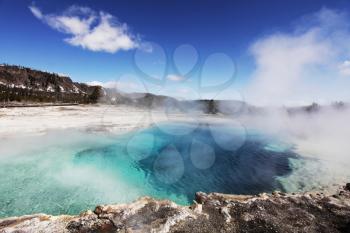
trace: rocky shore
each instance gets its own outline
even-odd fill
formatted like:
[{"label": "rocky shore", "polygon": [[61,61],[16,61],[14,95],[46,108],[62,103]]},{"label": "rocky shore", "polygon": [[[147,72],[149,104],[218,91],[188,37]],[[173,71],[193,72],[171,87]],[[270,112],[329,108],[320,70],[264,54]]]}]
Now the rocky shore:
[{"label": "rocky shore", "polygon": [[194,204],[190,206],[180,206],[168,200],[158,200],[148,197],[143,197],[131,204],[109,205],[97,206],[94,211],[86,211],[77,216],[69,216],[65,215],[55,216],[40,214],[8,218],[0,220],[0,233],[17,232],[126,232],[189,232],[193,233],[214,232],[322,232],[350,232],[350,182],[343,187],[340,187],[335,194],[326,194],[319,192],[291,194],[276,192],[269,194],[264,193],[256,196],[242,195],[232,195],[215,193],[207,194],[200,192],[196,194]]}]

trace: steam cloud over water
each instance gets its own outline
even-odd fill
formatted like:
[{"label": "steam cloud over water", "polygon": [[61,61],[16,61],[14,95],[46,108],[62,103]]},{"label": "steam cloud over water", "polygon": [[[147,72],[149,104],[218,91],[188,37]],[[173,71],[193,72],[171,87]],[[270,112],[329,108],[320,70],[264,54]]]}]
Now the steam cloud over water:
[{"label": "steam cloud over water", "polygon": [[[264,148],[270,144],[280,144],[279,141],[258,133],[244,135],[242,130],[213,124],[208,125],[203,123],[194,126],[187,123],[172,123],[158,127],[154,127],[120,136],[110,136],[72,131],[53,132],[43,136],[25,138],[8,139],[1,149],[0,178],[0,189],[5,191],[0,193],[1,216],[11,216],[42,212],[53,214],[75,214],[99,204],[130,202],[144,195],[169,199],[181,204],[190,204],[196,191],[249,194],[278,189],[284,190],[283,184],[275,178],[289,176],[292,171],[289,160],[298,157],[288,149],[277,151]],[[168,132],[189,132],[185,135]]]},{"label": "steam cloud over water", "polygon": [[[263,132],[272,134],[284,141],[291,143],[295,152],[308,159],[302,164],[294,164],[301,169],[294,173],[295,177],[295,182],[303,183],[305,190],[317,189],[321,186],[326,186],[343,182],[350,178],[350,173],[348,167],[350,164],[350,145],[348,140],[350,137],[350,124],[349,126],[350,113],[350,109],[339,109],[331,107],[325,107],[314,113],[301,112],[297,114],[291,114],[285,109],[265,110],[264,114],[246,116],[241,118],[241,122],[246,126],[250,128],[257,129]],[[297,184],[289,184],[294,186]]]},{"label": "steam cloud over water", "polygon": [[[347,153],[349,146],[346,139],[350,137],[350,127],[344,123],[348,118],[350,111],[330,108],[324,108],[318,112],[312,113],[301,112],[292,115],[284,110],[266,110],[262,113],[237,117],[233,120],[216,120],[212,122],[158,124],[148,129],[137,131],[121,136],[111,136],[74,131],[64,131],[52,132],[45,136],[6,139],[1,149],[0,189],[5,191],[1,193],[1,216],[9,216],[43,212],[54,214],[75,214],[99,204],[131,202],[141,196],[148,195],[155,197],[170,199],[181,204],[190,204],[196,191],[250,194],[280,190],[290,192],[316,190],[344,182],[350,175],[347,168],[350,161]],[[331,118],[334,124],[327,124]]]},{"label": "steam cloud over water", "polygon": [[[350,98],[348,90],[350,86],[349,57],[350,48],[348,42],[350,38],[349,14],[343,11],[323,8],[319,11],[304,16],[296,21],[291,25],[290,30],[274,32],[257,39],[250,47],[250,52],[254,59],[256,68],[248,85],[244,89],[244,96],[248,103],[264,107],[263,114],[246,115],[239,118],[243,125],[249,128],[258,129],[264,132],[273,134],[277,137],[292,144],[295,152],[310,159],[302,163],[294,161],[294,166],[299,168],[294,174],[295,182],[302,182],[306,191],[335,183],[344,182],[349,178],[348,166],[350,162],[350,145],[348,141],[350,137],[350,112],[346,103],[344,108],[328,107],[332,102],[339,101],[349,102]],[[282,106],[292,107],[309,105],[315,102],[323,106],[319,111],[311,113],[302,110],[297,114],[292,114]],[[284,184],[292,190],[296,185],[295,183]]]},{"label": "steam cloud over water", "polygon": [[348,89],[350,85],[349,73],[349,61],[348,63],[350,49],[349,45],[350,33],[349,17],[348,13],[325,8],[319,11],[305,16],[297,21],[293,25],[292,30],[273,33],[258,39],[251,45],[250,50],[256,64],[256,68],[249,84],[244,91],[247,102],[260,106],[305,105],[315,102],[322,104],[328,104],[333,101],[350,101]]}]

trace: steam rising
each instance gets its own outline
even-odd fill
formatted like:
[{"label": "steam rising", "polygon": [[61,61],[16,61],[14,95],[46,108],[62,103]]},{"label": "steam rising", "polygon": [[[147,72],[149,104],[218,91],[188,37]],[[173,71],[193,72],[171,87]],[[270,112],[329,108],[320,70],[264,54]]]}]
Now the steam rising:
[{"label": "steam rising", "polygon": [[[350,109],[339,109],[331,107],[323,107],[320,111],[309,113],[303,110],[296,114],[292,114],[285,109],[273,109],[265,110],[264,114],[242,116],[240,120],[244,126],[273,135],[288,143],[292,144],[293,150],[306,160],[302,163],[294,161],[296,170],[294,173],[294,183],[285,183],[286,189],[293,190],[296,186],[301,184],[305,190],[315,189],[319,189],[320,186],[329,188],[328,185],[339,184],[345,182],[350,178],[350,172],[348,168],[350,164],[350,144],[348,140],[350,137],[350,124],[349,126],[350,113]],[[275,144],[270,147],[274,149]],[[292,182],[290,178],[288,182]]]},{"label": "steam rising", "polygon": [[[2,207],[0,211],[0,216],[11,216],[43,212],[55,214],[76,214],[88,207],[93,208],[98,204],[120,202],[129,202],[140,196],[139,191],[136,187],[129,184],[117,174],[108,170],[104,170],[94,164],[77,164],[74,160],[72,154],[94,147],[106,146],[114,141],[110,138],[102,135],[95,135],[74,131],[57,131],[44,136],[21,137],[5,139],[0,149],[1,168],[0,173],[1,180],[0,185],[0,202]],[[119,192],[115,190],[124,190]],[[127,197],[124,193],[128,193]]]},{"label": "steam rising", "polygon": [[294,28],[291,32],[278,32],[259,39],[251,46],[250,51],[254,58],[256,64],[256,68],[250,84],[244,92],[248,102],[257,105],[265,106],[276,105],[301,105],[310,104],[316,102],[323,104],[341,100],[346,101],[350,99],[348,88],[350,85],[350,79],[348,74],[350,50],[349,44],[350,34],[349,16],[343,12],[341,12],[325,8],[313,14],[305,16],[302,20],[299,20]]},{"label": "steam rising", "polygon": [[[346,107],[340,109],[333,107],[324,107],[319,111],[311,112],[301,111],[297,114],[290,114],[287,109],[277,108],[284,106],[304,106],[315,102],[324,106],[336,101],[350,101],[349,90],[350,85],[349,70],[349,63],[350,49],[349,44],[350,34],[349,15],[344,12],[324,8],[319,11],[305,16],[293,24],[293,29],[288,32],[276,32],[259,39],[249,47],[255,61],[256,65],[252,80],[246,88],[244,95],[248,103],[258,106],[264,106],[263,114],[247,115],[241,117],[240,120],[244,126],[270,133],[294,145],[294,150],[302,156],[309,158],[308,162],[302,164],[294,161],[294,165],[299,168],[298,172],[294,172],[295,182],[306,185],[305,189],[319,188],[319,185],[326,185],[347,181],[350,173],[347,167],[350,163],[350,145],[348,141],[350,137],[350,110]],[[289,183],[290,187],[296,185]]]}]

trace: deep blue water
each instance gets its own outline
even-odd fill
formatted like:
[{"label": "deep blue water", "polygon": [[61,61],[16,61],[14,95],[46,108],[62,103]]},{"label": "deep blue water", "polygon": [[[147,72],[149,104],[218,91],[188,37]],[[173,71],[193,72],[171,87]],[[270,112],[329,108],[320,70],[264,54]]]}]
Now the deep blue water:
[{"label": "deep blue water", "polygon": [[253,194],[276,190],[297,191],[305,184],[310,182],[303,170],[295,171],[299,167],[304,167],[302,158],[294,153],[291,146],[271,136],[235,125],[211,124],[202,124],[198,125],[172,122],[155,126],[123,135],[90,134],[85,132],[69,131],[52,132],[44,136],[26,138],[5,142],[1,148],[0,173],[0,217],[12,216],[36,213],[59,214],[77,214],[87,209],[93,209],[97,204],[126,203],[146,195],[162,199],[169,199],[181,204],[191,204],[197,191],[239,194]]},{"label": "deep blue water", "polygon": [[[161,197],[183,197],[175,200],[181,203],[191,203],[197,191],[210,192],[218,192],[236,194],[254,194],[276,190],[285,190],[277,178],[287,176],[292,172],[289,160],[299,158],[289,147],[285,147],[277,140],[269,136],[240,129],[231,128],[226,126],[202,124],[198,126],[184,123],[174,123],[172,124],[164,124],[159,127],[155,126],[141,131],[135,132],[121,138],[114,144],[98,148],[81,151],[75,157],[75,163],[92,163],[103,169],[121,172],[129,180],[138,180],[142,176],[142,182],[147,183],[147,189],[152,190],[150,195],[156,195],[162,193]],[[180,132],[189,132],[183,134]],[[129,169],[130,165],[133,169]]]}]

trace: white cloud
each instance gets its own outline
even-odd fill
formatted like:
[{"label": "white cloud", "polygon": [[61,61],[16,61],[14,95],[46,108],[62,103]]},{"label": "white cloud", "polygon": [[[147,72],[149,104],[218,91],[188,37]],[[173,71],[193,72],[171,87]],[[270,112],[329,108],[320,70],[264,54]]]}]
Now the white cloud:
[{"label": "white cloud", "polygon": [[101,86],[105,88],[109,88],[114,89],[124,87],[132,87],[134,86],[133,83],[125,83],[118,81],[109,81],[105,82],[95,81],[91,81],[86,83],[86,84],[92,86],[97,86],[95,85]]},{"label": "white cloud", "polygon": [[299,25],[291,32],[287,33],[275,33],[259,39],[251,46],[250,50],[255,60],[256,65],[256,69],[253,75],[251,83],[245,91],[245,96],[248,101],[259,105],[291,105],[322,101],[327,102],[338,100],[350,100],[350,96],[346,90],[349,86],[350,82],[340,77],[339,72],[350,73],[350,62],[344,62],[345,58],[350,56],[350,47],[348,43],[350,36],[349,24],[344,22],[349,22],[347,15],[342,13],[327,9],[323,9],[316,13],[308,16],[303,21],[299,21]]},{"label": "white cloud", "polygon": [[98,81],[92,81],[86,82],[87,85],[94,86],[101,86],[105,88],[114,89],[116,89],[123,92],[147,92],[145,88],[142,84],[142,83],[132,80],[118,80],[114,81],[108,81],[104,82]]},{"label": "white cloud", "polygon": [[90,86],[102,86],[103,88],[104,84],[105,83],[98,81],[90,81],[85,83]]},{"label": "white cloud", "polygon": [[183,81],[185,78],[182,76],[177,75],[173,74],[169,74],[168,76],[167,74],[167,79],[171,81],[177,81],[175,82],[179,81]]},{"label": "white cloud", "polygon": [[125,23],[121,23],[113,16],[107,13],[100,11],[102,12],[97,13],[90,9],[91,8],[73,6],[69,8],[61,14],[58,15],[54,14],[43,14],[40,9],[32,5],[29,8],[35,17],[36,17],[54,29],[66,34],[70,35],[70,37],[65,39],[66,42],[74,46],[76,46],[93,51],[101,51],[111,53],[115,53],[121,50],[130,50],[139,47],[139,42],[136,36],[131,33],[128,27]]},{"label": "white cloud", "polygon": [[30,6],[29,8],[36,18],[37,16],[38,19],[42,19],[43,17],[42,13],[41,12],[38,8],[34,6]]},{"label": "white cloud", "polygon": [[344,62],[339,65],[339,73],[344,76],[350,76],[350,60],[345,60]]}]

